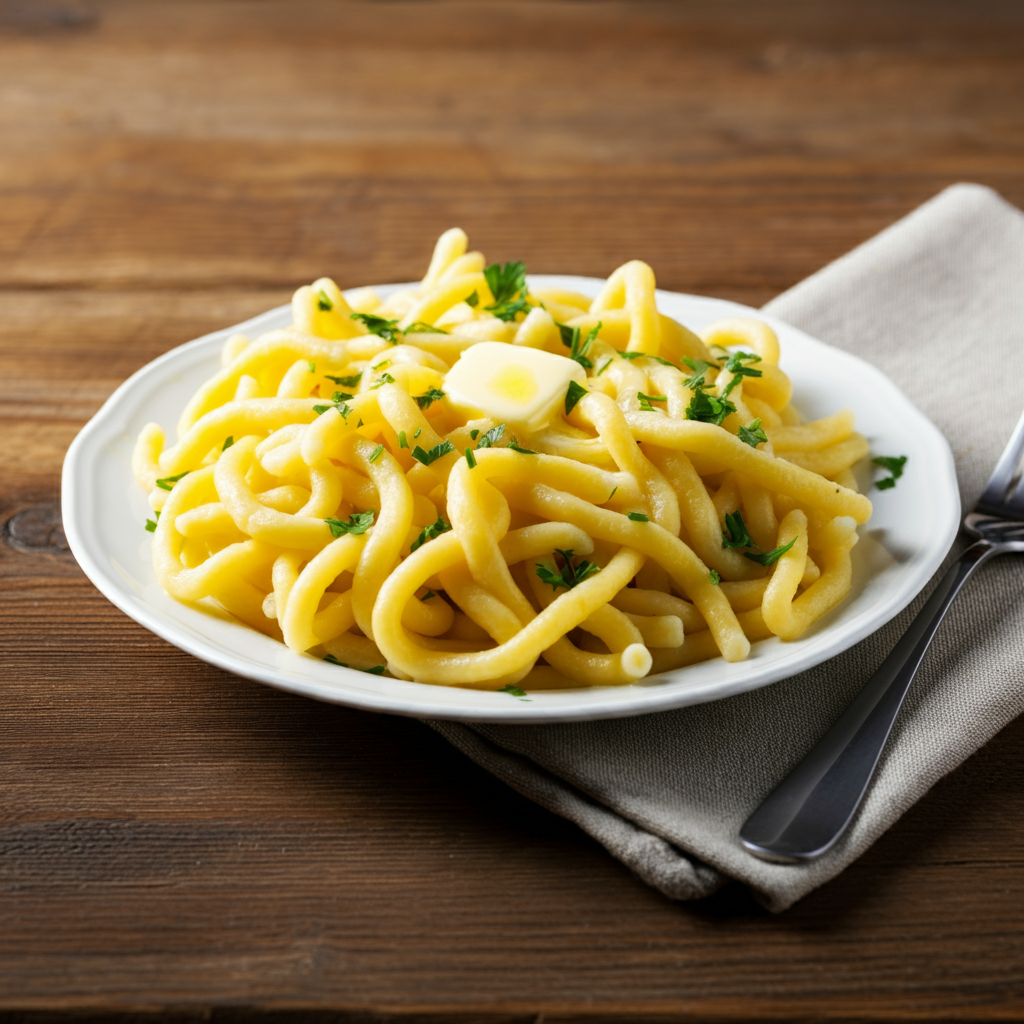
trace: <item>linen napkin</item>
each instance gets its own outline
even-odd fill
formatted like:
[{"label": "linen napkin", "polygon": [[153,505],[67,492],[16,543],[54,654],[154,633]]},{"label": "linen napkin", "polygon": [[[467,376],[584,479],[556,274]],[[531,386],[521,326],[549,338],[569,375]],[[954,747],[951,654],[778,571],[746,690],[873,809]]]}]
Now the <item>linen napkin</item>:
[{"label": "linen napkin", "polygon": [[[883,660],[967,540],[960,537],[942,569],[912,605],[874,635],[815,669],[743,695],[668,712],[608,721],[530,726],[429,722],[451,743],[519,792],[578,824],[648,883],[675,900],[706,897],[731,878],[743,881],[767,908],[780,912],[842,871],[939,780],[1024,710],[1024,559],[1004,556],[983,567],[948,613],[906,699],[865,801],[848,831],[828,853],[811,864],[777,866],[747,855],[736,837],[744,820],[812,747]],[[830,344],[874,363],[942,430],[953,448],[964,511],[973,507],[1024,406],[1024,215],[986,187],[959,185],[949,188],[901,221],[769,303],[765,309]]]}]

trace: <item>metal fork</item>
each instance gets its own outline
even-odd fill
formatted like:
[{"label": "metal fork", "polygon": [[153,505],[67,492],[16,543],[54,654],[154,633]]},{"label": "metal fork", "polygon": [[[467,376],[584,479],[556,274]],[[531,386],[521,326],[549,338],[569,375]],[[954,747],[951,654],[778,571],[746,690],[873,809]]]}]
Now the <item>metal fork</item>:
[{"label": "metal fork", "polygon": [[950,568],[916,618],[871,679],[816,746],[746,821],[739,834],[743,847],[762,859],[782,863],[807,862],[824,854],[844,832],[863,799],[902,702],[933,637],[952,601],[975,570],[995,555],[1014,552],[1024,553],[1024,478],[1017,468],[1024,449],[1024,419],[1022,415],[976,507],[963,519],[965,531],[978,538]]}]

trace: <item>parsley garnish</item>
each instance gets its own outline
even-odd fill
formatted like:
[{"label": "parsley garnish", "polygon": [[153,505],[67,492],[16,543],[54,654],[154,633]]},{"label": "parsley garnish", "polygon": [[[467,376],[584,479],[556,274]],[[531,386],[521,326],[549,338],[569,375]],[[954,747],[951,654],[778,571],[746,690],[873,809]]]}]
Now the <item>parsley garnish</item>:
[{"label": "parsley garnish", "polygon": [[438,595],[431,589],[428,589],[425,595],[424,595],[419,599],[424,602]]},{"label": "parsley garnish", "polygon": [[339,404],[353,398],[351,393],[341,391],[337,391],[333,393],[331,401],[335,404]]},{"label": "parsley garnish", "polygon": [[531,455],[538,453],[533,450],[527,449],[519,445],[517,439],[513,436],[508,445],[510,449],[522,454],[527,454]]},{"label": "parsley garnish", "polygon": [[425,394],[418,396],[414,396],[414,400],[421,409],[428,409],[432,403],[445,397],[445,393],[437,388],[431,387]]},{"label": "parsley garnish", "polygon": [[894,487],[898,479],[902,476],[904,467],[908,457],[904,456],[893,457],[885,456],[877,456],[872,459],[872,463],[881,466],[892,475],[875,482],[875,486],[881,490],[886,490]]},{"label": "parsley garnish", "polygon": [[368,461],[372,464],[380,457],[384,450],[384,445],[380,443],[370,456]]},{"label": "parsley garnish", "polygon": [[571,349],[569,357],[587,369],[593,369],[593,362],[585,355],[603,325],[600,321],[588,334],[581,344],[581,332],[578,326],[571,327],[557,322],[563,344]]},{"label": "parsley garnish", "polygon": [[343,400],[341,403],[322,404],[314,405],[313,410],[319,415],[321,415],[330,409],[334,408],[338,410],[342,417],[347,420],[347,417],[352,410]]},{"label": "parsley garnish", "polygon": [[422,321],[418,321],[403,330],[403,334],[418,333],[448,334],[449,332],[429,324]]},{"label": "parsley garnish", "polygon": [[792,548],[795,543],[796,537],[794,537],[788,544],[777,547],[768,552],[762,553],[743,552],[745,557],[763,566],[768,566],[772,564]]},{"label": "parsley garnish", "polygon": [[369,390],[377,389],[386,384],[391,384],[395,383],[395,380],[389,373],[385,372],[370,386]]},{"label": "parsley garnish", "polygon": [[[479,449],[495,447],[501,439],[507,426],[503,423],[488,430],[480,439],[476,447]],[[479,431],[471,432],[471,436],[475,436]]]},{"label": "parsley garnish", "polygon": [[747,426],[740,426],[738,430],[738,435],[740,440],[751,447],[756,448],[758,444],[767,442],[768,439],[762,427],[760,418],[756,418]]},{"label": "parsley garnish", "polygon": [[[145,527],[146,531],[152,533],[156,531],[157,525],[157,520],[151,520],[147,519],[145,523]],[[157,513],[157,517],[160,515]]]},{"label": "parsley garnish", "polygon": [[611,501],[618,489],[618,485],[616,485],[613,489],[607,500],[606,498],[606,503]]},{"label": "parsley garnish", "polygon": [[408,449],[409,447],[406,436],[406,432],[403,430],[398,433],[398,445],[400,449]]},{"label": "parsley garnish", "polygon": [[650,522],[649,518],[645,513],[635,511],[627,513],[627,519],[636,522]]},{"label": "parsley garnish", "polygon": [[[355,667],[341,661],[332,654],[328,654],[322,659],[331,664],[341,667]],[[378,665],[369,668],[356,670],[367,672],[368,674],[381,675],[385,672],[385,665]]]},{"label": "parsley garnish", "polygon": [[411,451],[412,457],[424,465],[428,466],[438,459],[450,453],[456,451],[451,441],[447,439],[427,451],[418,445]]},{"label": "parsley garnish", "polygon": [[598,371],[597,376],[601,376],[613,362],[613,357],[607,360]]},{"label": "parsley garnish", "polygon": [[373,314],[361,313],[352,313],[350,318],[362,322],[369,333],[380,337],[394,345],[399,343],[398,334],[402,333],[397,326],[398,319],[387,319]]},{"label": "parsley garnish", "polygon": [[374,512],[370,510],[362,513],[355,513],[347,520],[327,518],[323,521],[329,526],[332,536],[338,538],[345,534],[359,535],[364,534],[374,521]]},{"label": "parsley garnish", "polygon": [[663,402],[667,401],[667,396],[656,396],[647,395],[641,392],[637,392],[637,396],[641,411],[656,411],[654,406],[649,403],[656,401]]},{"label": "parsley garnish", "polygon": [[466,297],[463,301],[468,305],[475,308],[479,302],[478,290],[474,290],[470,295]]},{"label": "parsley garnish", "polygon": [[682,357],[681,362],[691,369],[693,373],[703,375],[709,369],[713,367],[717,368],[718,364],[709,362],[699,359],[694,359],[687,357]]},{"label": "parsley garnish", "polygon": [[385,369],[391,365],[391,359],[385,359],[374,365],[370,368],[375,371],[379,369]]},{"label": "parsley garnish", "polygon": [[309,372],[313,375],[316,371],[316,366],[314,361],[310,360],[308,362]]},{"label": "parsley garnish", "polygon": [[526,691],[514,684],[510,683],[496,691],[500,693],[507,693],[515,697],[529,701],[526,697]]},{"label": "parsley garnish", "polygon": [[736,511],[725,515],[725,521],[727,532],[723,532],[722,548],[752,547],[753,543],[743,519],[741,512]]},{"label": "parsley garnish", "polygon": [[418,427],[414,433],[413,436],[414,440],[415,439],[419,437],[421,432],[422,432],[422,427]]},{"label": "parsley garnish", "polygon": [[334,308],[332,302],[323,289],[320,289],[317,294],[318,309],[322,311],[330,311]]},{"label": "parsley garnish", "polygon": [[619,353],[623,359],[632,360],[642,358],[647,358],[659,363],[674,368],[678,368],[670,361],[657,355],[643,352],[628,352],[624,351]]},{"label": "parsley garnish", "polygon": [[414,552],[425,543],[451,530],[452,526],[444,521],[439,514],[435,523],[427,525],[413,542],[410,547],[410,552]]},{"label": "parsley garnish", "polygon": [[157,487],[169,491],[173,488],[174,484],[188,474],[189,471],[185,471],[175,476],[157,479],[155,482]]},{"label": "parsley garnish", "polygon": [[328,379],[340,386],[353,388],[358,386],[362,376],[361,372],[351,376],[339,376],[323,375]]},{"label": "parsley garnish", "polygon": [[471,448],[468,447],[464,449],[465,458],[470,469],[475,468],[477,464]]},{"label": "parsley garnish", "polygon": [[712,585],[717,586],[720,584],[721,580],[719,573],[716,570],[712,569],[709,572],[709,578]]},{"label": "parsley garnish", "polygon": [[573,588],[586,579],[600,571],[600,567],[583,559],[575,568],[572,563],[573,551],[569,550],[555,549],[563,558],[564,564],[559,573],[554,573],[542,563],[535,563],[536,574],[544,583],[552,586],[554,591],[563,586],[567,589]]},{"label": "parsley garnish", "polygon": [[222,452],[225,451],[234,444],[234,440],[233,435],[227,437],[224,442],[222,448]]},{"label": "parsley garnish", "polygon": [[702,380],[695,389],[689,405],[686,411],[686,419],[712,423],[720,426],[729,414],[736,411],[735,405],[726,399],[708,395],[703,389]]},{"label": "parsley garnish", "polygon": [[568,415],[580,400],[583,397],[588,393],[587,389],[579,385],[576,381],[572,380],[569,383],[564,403],[566,415]]},{"label": "parsley garnish", "polygon": [[470,434],[471,440],[476,441],[476,440],[480,433],[480,431],[478,428],[470,429]]},{"label": "parsley garnish", "polygon": [[731,355],[724,365],[723,370],[733,373],[733,376],[723,392],[722,398],[725,399],[740,382],[744,376],[753,377],[762,377],[762,371],[741,365],[743,361],[760,361],[760,357],[752,354],[740,352]]},{"label": "parsley garnish", "polygon": [[499,319],[508,322],[514,321],[517,314],[525,311],[529,308],[526,300],[527,286],[525,279],[526,268],[524,263],[519,261],[502,264],[493,264],[484,269],[484,276],[495,299],[494,303],[485,307]]}]

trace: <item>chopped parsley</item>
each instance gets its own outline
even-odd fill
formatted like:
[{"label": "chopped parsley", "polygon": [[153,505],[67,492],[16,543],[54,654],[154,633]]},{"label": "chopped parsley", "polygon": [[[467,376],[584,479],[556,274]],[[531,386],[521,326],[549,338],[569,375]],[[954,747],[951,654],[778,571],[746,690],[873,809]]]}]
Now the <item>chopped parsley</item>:
[{"label": "chopped parsley", "polygon": [[586,369],[593,369],[593,364],[586,354],[597,335],[603,325],[600,321],[588,334],[581,344],[581,332],[578,326],[570,327],[560,323],[556,324],[559,330],[563,344],[570,349],[570,358],[577,362]]},{"label": "chopped parsley", "polygon": [[795,536],[788,544],[777,547],[765,553],[759,553],[743,552],[745,557],[763,566],[768,566],[772,564],[793,547],[797,538]]},{"label": "chopped parsley", "polygon": [[413,436],[414,440],[415,439],[419,437],[421,432],[422,432],[422,427],[418,427],[414,433]]},{"label": "chopped parsley", "polygon": [[725,521],[727,532],[723,532],[722,548],[752,547],[753,543],[743,519],[741,512],[737,511],[725,515]]},{"label": "chopped parsley", "polygon": [[347,534],[356,535],[364,534],[374,521],[374,514],[372,510],[354,514],[347,520],[327,518],[323,521],[329,526],[332,537],[337,538]]},{"label": "chopped parsley", "polygon": [[427,589],[429,590],[419,599],[423,602],[437,596],[435,592],[431,589]]},{"label": "chopped parsley", "polygon": [[471,440],[476,441],[477,437],[479,436],[480,432],[479,428],[475,428],[470,430],[470,434]]},{"label": "chopped parsley", "polygon": [[[477,444],[477,449],[495,447],[501,439],[504,434],[507,424],[501,423],[487,431],[480,439]],[[480,431],[471,431],[471,436],[475,437]]]},{"label": "chopped parsley", "polygon": [[363,313],[352,313],[351,318],[360,322],[364,325],[369,333],[380,337],[394,345],[399,343],[398,335],[403,332],[397,327],[398,319],[387,319],[373,314]]},{"label": "chopped parsley", "polygon": [[451,530],[452,526],[444,521],[439,514],[436,521],[432,524],[427,525],[420,533],[416,539],[410,546],[410,552],[416,551],[425,543]]},{"label": "chopped parsley", "polygon": [[335,405],[352,399],[353,397],[352,393],[344,392],[339,390],[334,392],[331,400]]},{"label": "chopped parsley", "polygon": [[552,572],[547,566],[541,563],[535,563],[536,575],[546,584],[551,585],[554,591],[563,586],[567,590],[573,588],[586,579],[600,571],[600,567],[593,563],[583,560],[576,566],[572,565],[573,551],[569,550],[555,549],[563,558],[564,563],[559,573]]},{"label": "chopped parsley", "polygon": [[234,440],[233,435],[227,437],[224,442],[222,446],[222,452],[227,450],[229,448],[234,444]]},{"label": "chopped parsley", "polygon": [[507,446],[512,450],[522,454],[533,455],[538,454],[536,451],[525,448],[519,445],[517,439],[513,436]]},{"label": "chopped parsley", "polygon": [[721,580],[719,573],[716,570],[712,569],[709,572],[709,578],[712,585],[717,586],[720,584]]},{"label": "chopped parsley", "polygon": [[566,415],[568,415],[581,399],[588,393],[587,389],[583,387],[573,380],[570,380],[564,402]]},{"label": "chopped parsley", "polygon": [[317,294],[317,299],[318,309],[321,311],[331,311],[334,307],[332,302],[323,289],[320,289]]},{"label": "chopped parsley", "polygon": [[611,501],[618,489],[618,484],[613,489],[607,500],[606,498],[606,503]]},{"label": "chopped parsley", "polygon": [[473,308],[477,306],[479,302],[478,290],[475,290],[463,300],[466,304]]},{"label": "chopped parsley", "polygon": [[427,451],[418,445],[411,451],[412,457],[424,465],[428,466],[438,459],[456,450],[451,442],[447,439]]},{"label": "chopped parsley", "polygon": [[627,513],[627,519],[636,522],[650,522],[649,518],[645,513],[635,511]]},{"label": "chopped parsley", "polygon": [[352,410],[343,400],[339,403],[333,402],[329,404],[319,404],[312,407],[318,416],[333,408],[337,410],[346,421],[348,416]]},{"label": "chopped parsley", "polygon": [[697,384],[686,412],[686,419],[703,422],[707,422],[721,426],[727,416],[731,413],[736,411],[736,406],[725,398],[720,398],[707,394],[703,389],[704,385],[702,379]]},{"label": "chopped parsley", "polygon": [[431,387],[425,394],[413,397],[420,409],[426,409],[430,407],[433,402],[445,398],[445,393],[437,388]]},{"label": "chopped parsley", "polygon": [[349,376],[339,376],[323,375],[328,379],[340,386],[354,388],[358,386],[362,376],[362,372]]},{"label": "chopped parsley", "polygon": [[647,395],[641,392],[637,392],[637,396],[641,411],[656,411],[654,406],[651,405],[652,402],[663,402],[667,401],[667,396],[656,396]]},{"label": "chopped parsley", "polygon": [[380,457],[384,450],[384,445],[379,443],[374,452],[370,456],[368,461],[372,464]]},{"label": "chopped parsley", "polygon": [[408,449],[409,447],[405,430],[398,432],[398,445],[400,449]]},{"label": "chopped parsley", "polygon": [[377,389],[386,384],[391,384],[395,383],[395,379],[389,373],[385,372],[370,386],[369,390]]},{"label": "chopped parsley", "polygon": [[709,369],[714,367],[717,368],[718,364],[709,362],[699,359],[694,359],[687,357],[682,357],[681,362],[693,371],[694,374],[703,375]]},{"label": "chopped parsley", "polygon": [[904,456],[893,457],[885,456],[877,456],[872,459],[872,463],[880,466],[892,475],[875,482],[875,486],[881,490],[886,490],[894,487],[898,479],[902,476],[904,467],[908,457]]},{"label": "chopped parsley", "polygon": [[177,475],[169,477],[157,479],[155,482],[157,487],[169,491],[170,491],[176,483],[191,471],[186,471]]},{"label": "chopped parsley", "polygon": [[449,332],[429,324],[422,321],[418,321],[403,330],[403,334],[417,333],[448,334]]},{"label": "chopped parsley", "polygon": [[156,530],[159,519],[159,510],[155,514],[156,518],[154,520],[146,519],[145,526],[146,531],[152,533]]},{"label": "chopped parsley", "polygon": [[370,368],[375,371],[381,369],[385,369],[391,365],[391,359],[385,359],[376,364],[375,364]]},{"label": "chopped parsley", "polygon": [[331,664],[341,667],[347,667],[356,668],[356,670],[365,672],[376,675],[382,675],[385,671],[385,665],[379,665],[368,668],[362,669],[355,666],[351,666],[341,661],[332,654],[328,654],[322,659]]},{"label": "chopped parsley", "polygon": [[316,371],[316,365],[314,361],[310,360],[309,359],[308,364],[309,372],[314,375]]},{"label": "chopped parsley", "polygon": [[756,449],[758,444],[767,442],[768,439],[762,427],[760,417],[752,421],[748,426],[739,426],[738,435],[739,439],[746,444]]},{"label": "chopped parsley", "polygon": [[475,457],[471,448],[468,447],[464,449],[465,458],[470,469],[475,468],[477,464]]},{"label": "chopped parsley", "polygon": [[596,376],[600,376],[606,371],[613,361],[613,357],[607,360],[598,371]]},{"label": "chopped parsley", "polygon": [[530,702],[529,698],[526,698],[526,691],[512,683],[510,683],[496,691],[500,693],[507,693],[526,702]]},{"label": "chopped parsley", "polygon": [[528,288],[525,279],[526,270],[524,262],[519,261],[502,264],[492,264],[484,270],[485,278],[494,298],[494,303],[484,308],[503,321],[512,322],[519,313],[524,312],[529,308],[526,298]]},{"label": "chopped parsley", "polygon": [[672,362],[662,357],[650,353],[640,352],[631,352],[623,351],[619,353],[623,359],[632,360],[642,358],[647,358],[666,366],[677,368]]}]

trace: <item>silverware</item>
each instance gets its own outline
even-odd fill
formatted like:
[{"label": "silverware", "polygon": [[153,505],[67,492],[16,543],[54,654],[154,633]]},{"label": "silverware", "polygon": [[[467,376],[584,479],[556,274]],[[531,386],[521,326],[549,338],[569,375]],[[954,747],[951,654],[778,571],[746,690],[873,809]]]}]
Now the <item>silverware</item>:
[{"label": "silverware", "polygon": [[768,861],[791,863],[811,861],[826,852],[847,828],[864,796],[901,705],[925,653],[950,604],[976,569],[989,559],[1003,553],[1024,553],[1024,477],[1017,470],[1024,447],[1024,419],[1022,415],[975,509],[964,518],[964,528],[977,539],[950,568],[916,618],[871,679],[815,747],[745,822],[738,836],[748,852]]}]

